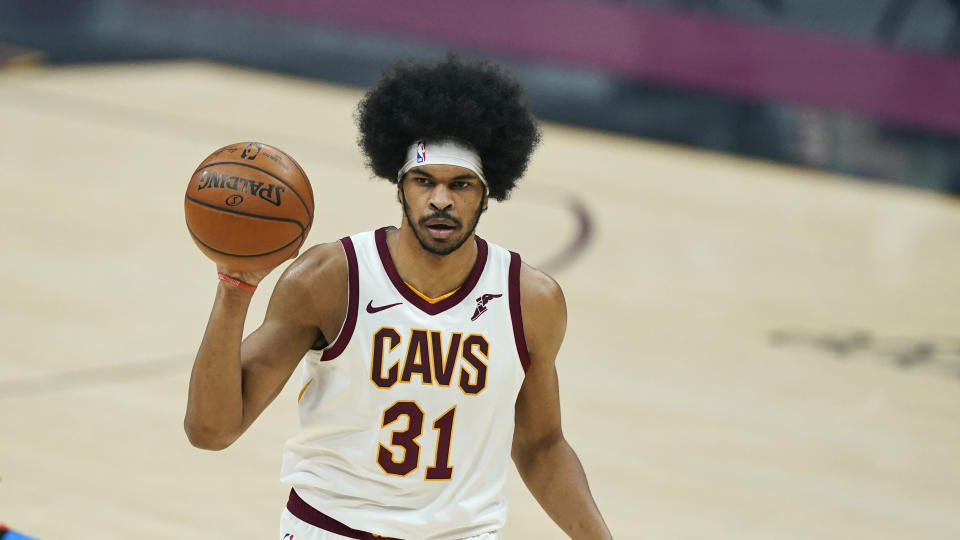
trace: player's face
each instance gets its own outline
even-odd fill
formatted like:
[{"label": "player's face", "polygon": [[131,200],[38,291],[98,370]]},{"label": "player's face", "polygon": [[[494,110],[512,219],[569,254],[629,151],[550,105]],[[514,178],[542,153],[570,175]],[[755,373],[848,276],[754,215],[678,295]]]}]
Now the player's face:
[{"label": "player's face", "polygon": [[446,255],[458,249],[473,233],[487,202],[483,185],[477,176],[467,168],[451,165],[426,165],[413,169],[404,175],[400,188],[401,199],[407,222],[422,247],[433,254]]}]

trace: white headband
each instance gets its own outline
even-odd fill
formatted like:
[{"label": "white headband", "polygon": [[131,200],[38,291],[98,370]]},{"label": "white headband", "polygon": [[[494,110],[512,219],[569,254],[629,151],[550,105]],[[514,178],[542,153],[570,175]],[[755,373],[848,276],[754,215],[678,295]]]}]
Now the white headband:
[{"label": "white headband", "polygon": [[459,166],[468,169],[477,175],[484,187],[489,189],[483,173],[480,157],[472,148],[463,143],[451,140],[426,143],[420,140],[413,143],[408,149],[405,163],[398,172],[398,182],[404,174],[413,168],[424,165],[439,164]]}]

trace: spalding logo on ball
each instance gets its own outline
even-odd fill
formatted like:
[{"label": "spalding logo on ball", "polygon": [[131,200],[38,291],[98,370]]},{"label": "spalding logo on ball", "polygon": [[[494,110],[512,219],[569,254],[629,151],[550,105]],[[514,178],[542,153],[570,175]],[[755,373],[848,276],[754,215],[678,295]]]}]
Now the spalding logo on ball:
[{"label": "spalding logo on ball", "polygon": [[300,249],[312,225],[314,206],[313,191],[306,174],[295,160],[277,148],[258,142],[241,142],[221,148],[206,158],[194,172],[187,187],[184,204],[187,227],[193,240],[206,256],[228,269],[241,272],[259,271],[274,267],[291,257]]}]

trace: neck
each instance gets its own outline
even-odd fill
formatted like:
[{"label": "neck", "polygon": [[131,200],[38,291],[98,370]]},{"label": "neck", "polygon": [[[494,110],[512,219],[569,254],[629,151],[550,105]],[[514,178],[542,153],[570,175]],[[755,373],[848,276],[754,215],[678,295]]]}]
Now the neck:
[{"label": "neck", "polygon": [[399,230],[388,231],[386,239],[391,257],[401,278],[426,296],[436,298],[457,289],[466,281],[476,261],[477,249],[473,234],[455,251],[446,255],[437,255],[426,250],[422,247],[413,232],[404,219]]}]

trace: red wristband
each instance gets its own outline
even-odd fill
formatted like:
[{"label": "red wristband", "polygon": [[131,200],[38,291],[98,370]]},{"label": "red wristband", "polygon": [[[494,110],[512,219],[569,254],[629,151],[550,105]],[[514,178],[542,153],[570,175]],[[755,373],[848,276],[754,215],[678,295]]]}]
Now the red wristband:
[{"label": "red wristband", "polygon": [[218,272],[218,279],[233,286],[250,292],[254,292],[257,287],[220,272]]}]

